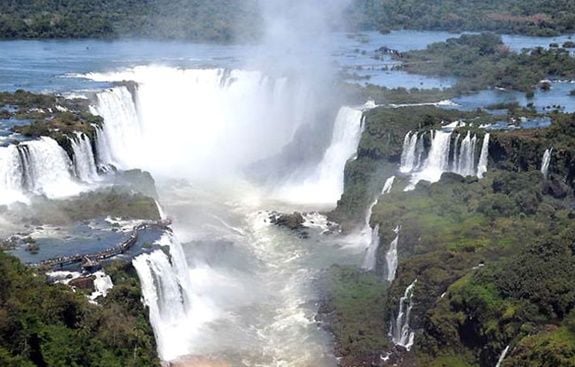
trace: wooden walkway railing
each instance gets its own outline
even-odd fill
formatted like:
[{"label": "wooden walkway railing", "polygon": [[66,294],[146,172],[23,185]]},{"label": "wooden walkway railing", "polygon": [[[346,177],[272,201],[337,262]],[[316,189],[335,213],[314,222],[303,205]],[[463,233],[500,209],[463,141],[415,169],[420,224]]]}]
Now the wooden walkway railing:
[{"label": "wooden walkway railing", "polygon": [[149,228],[155,227],[161,229],[170,230],[169,225],[172,223],[168,220],[163,220],[161,221],[144,223],[134,227],[129,237],[117,246],[92,254],[78,254],[53,258],[44,260],[38,263],[28,263],[29,266],[41,268],[61,268],[67,265],[71,265],[81,263],[83,268],[87,268],[97,266],[101,261],[124,253],[134,246],[138,240],[139,232]]}]

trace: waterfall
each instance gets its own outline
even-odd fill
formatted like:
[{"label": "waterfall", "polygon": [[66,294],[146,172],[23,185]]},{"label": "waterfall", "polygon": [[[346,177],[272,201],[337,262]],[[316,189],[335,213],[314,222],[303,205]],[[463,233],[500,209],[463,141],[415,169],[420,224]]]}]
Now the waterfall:
[{"label": "waterfall", "polygon": [[503,361],[506,357],[509,351],[510,347],[509,344],[502,352],[500,356],[496,365],[496,367],[500,367]]},{"label": "waterfall", "polygon": [[89,108],[94,115],[101,116],[105,122],[102,128],[97,130],[97,141],[99,164],[103,166],[111,164],[124,169],[132,168],[136,167],[138,149],[140,141],[141,132],[137,109],[134,98],[126,86],[120,86],[103,91],[97,94],[97,103]]},{"label": "waterfall", "polygon": [[455,173],[457,173],[463,176],[471,176],[476,174],[475,165],[475,161],[476,145],[477,139],[476,135],[471,136],[471,133],[468,131],[467,135],[461,142],[459,153],[457,156],[457,161]]},{"label": "waterfall", "polygon": [[[319,104],[312,92],[315,87],[303,80],[269,76],[257,71],[216,69],[185,69],[163,66],[139,66],[118,72],[85,74],[86,78],[103,82],[120,82],[128,80],[137,84],[137,89],[120,86],[99,92],[92,111],[104,118],[105,123],[98,135],[99,165],[111,164],[121,168],[139,168],[147,170],[155,174],[169,177],[204,178],[237,172],[253,164],[281,153],[285,146],[291,142],[298,128],[315,120]],[[109,148],[100,152],[100,145],[105,145]]]},{"label": "waterfall", "polygon": [[0,191],[2,195],[0,201],[6,204],[15,201],[27,201],[24,194],[29,193],[40,195],[45,195],[49,198],[59,198],[79,194],[84,188],[74,180],[72,173],[73,165],[66,153],[53,138],[43,137],[37,140],[29,141],[16,145],[0,148]]},{"label": "waterfall", "polygon": [[0,205],[4,205],[9,204],[14,201],[27,201],[21,191],[24,185],[23,178],[23,170],[21,158],[18,147],[15,145],[10,145],[6,147],[0,147]]},{"label": "waterfall", "polygon": [[406,134],[404,141],[402,154],[401,161],[400,172],[404,173],[408,173],[412,171],[416,168],[417,162],[416,150],[418,141],[418,136],[416,132],[411,132],[411,131]]},{"label": "waterfall", "polygon": [[398,244],[399,238],[400,226],[397,226],[394,231],[396,235],[394,239],[390,244],[390,246],[386,254],[387,274],[387,281],[391,283],[395,278],[397,270],[398,264]]},{"label": "waterfall", "polygon": [[553,150],[552,148],[550,149],[546,149],[545,153],[544,153],[542,161],[541,172],[546,179],[548,176],[548,172],[551,159],[551,155]]},{"label": "waterfall", "polygon": [[113,283],[111,278],[108,274],[107,276],[103,271],[99,271],[93,274],[95,277],[94,282],[94,286],[95,290],[89,297],[91,301],[95,301],[98,297],[103,296],[101,297],[106,297],[108,293],[113,287]]},{"label": "waterfall", "polygon": [[388,178],[385,183],[382,191],[382,195],[384,195],[390,193],[392,189],[394,181],[395,181],[395,176],[391,176],[393,177]]},{"label": "waterfall", "polygon": [[[375,270],[377,263],[377,252],[380,244],[379,225],[372,229],[370,225],[370,222],[373,209],[379,200],[379,196],[369,207],[367,212],[365,225],[362,237],[366,237],[369,233],[368,242],[369,243],[362,265],[362,269],[369,271]],[[381,196],[390,193],[395,179],[395,175],[387,179],[381,192]]]},{"label": "waterfall", "polygon": [[490,134],[487,132],[484,136],[481,150],[480,157],[477,169],[477,176],[479,179],[483,178],[485,174],[487,171],[489,152],[489,148]]},{"label": "waterfall", "polygon": [[412,182],[413,185],[422,180],[433,182],[438,182],[443,172],[447,172],[449,168],[450,145],[451,141],[451,132],[438,130],[432,131],[431,142],[431,148],[420,172],[416,173]]},{"label": "waterfall", "polygon": [[95,127],[96,135],[95,143],[96,149],[96,158],[98,169],[104,171],[108,171],[110,167],[110,164],[114,161],[112,157],[110,144],[109,143],[102,127],[97,125],[93,125],[94,129]]},{"label": "waterfall", "polygon": [[76,176],[81,180],[85,182],[92,182],[98,178],[95,158],[89,137],[82,133],[76,132],[75,138],[71,139],[71,144],[73,152],[73,160]]},{"label": "waterfall", "polygon": [[431,132],[431,145],[424,161],[423,157],[425,153],[423,134],[418,137],[417,133],[411,132],[407,133],[404,140],[400,171],[411,174],[411,183],[407,186],[406,191],[414,189],[416,184],[421,180],[432,182],[437,182],[444,172],[452,172],[464,176],[475,176],[482,178],[487,171],[489,142],[490,137],[489,133],[485,133],[479,158],[477,158],[477,135],[468,131],[465,138],[461,139],[461,135],[457,134],[452,145],[452,128],[448,126],[441,130],[435,130]]},{"label": "waterfall", "polygon": [[404,296],[400,299],[397,317],[395,321],[391,326],[390,335],[394,344],[405,348],[409,351],[414,343],[415,332],[411,330],[409,324],[413,303],[413,298],[414,290],[417,280],[415,280],[412,284],[407,287],[404,293]]},{"label": "waterfall", "polygon": [[344,171],[347,161],[356,154],[361,136],[363,125],[363,114],[362,110],[344,106],[338,111],[330,144],[318,166],[309,176],[303,179],[288,180],[287,184],[277,189],[276,197],[288,201],[322,204],[335,204],[343,192],[344,188]]},{"label": "waterfall", "polygon": [[379,233],[379,229],[380,227],[379,224],[372,229],[371,234],[371,239],[370,244],[367,250],[361,268],[367,271],[371,271],[375,270],[377,261],[377,251],[379,247],[380,240]]},{"label": "waterfall", "polygon": [[149,254],[142,254],[132,261],[141,282],[144,304],[149,307],[149,318],[156,336],[159,355],[162,360],[168,361],[188,353],[190,346],[187,339],[191,336],[190,324],[194,322],[194,317],[200,316],[194,313],[194,297],[188,267],[183,250],[179,242],[171,234],[164,234],[159,244],[169,248],[169,257],[163,250],[157,250]]}]

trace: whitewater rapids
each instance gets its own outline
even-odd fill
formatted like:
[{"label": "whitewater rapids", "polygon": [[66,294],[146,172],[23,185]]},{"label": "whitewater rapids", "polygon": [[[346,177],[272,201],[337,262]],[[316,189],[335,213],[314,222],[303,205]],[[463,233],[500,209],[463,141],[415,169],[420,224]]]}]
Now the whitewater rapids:
[{"label": "whitewater rapids", "polygon": [[[121,168],[143,168],[152,172],[156,180],[162,209],[173,222],[174,235],[167,235],[157,244],[170,250],[142,255],[134,260],[157,341],[160,358],[165,361],[205,360],[211,358],[236,366],[332,366],[337,365],[328,335],[314,322],[320,296],[313,284],[319,273],[333,264],[359,265],[365,248],[359,237],[327,234],[326,219],[316,214],[308,216],[307,239],[270,223],[271,210],[292,211],[334,207],[343,190],[343,173],[346,162],[356,154],[363,126],[363,111],[370,106],[331,106],[332,124],[320,125],[317,144],[324,147],[315,157],[300,154],[290,174],[286,174],[284,163],[304,145],[298,132],[318,122],[318,106],[313,101],[313,86],[299,80],[252,71],[213,69],[180,69],[152,66],[143,66],[113,73],[89,74],[82,77],[111,82],[130,81],[136,84],[119,85],[98,94],[91,111],[104,118],[104,126],[97,131],[96,153],[99,166],[112,165]],[[262,162],[271,162],[273,181],[248,179],[243,173]]]}]

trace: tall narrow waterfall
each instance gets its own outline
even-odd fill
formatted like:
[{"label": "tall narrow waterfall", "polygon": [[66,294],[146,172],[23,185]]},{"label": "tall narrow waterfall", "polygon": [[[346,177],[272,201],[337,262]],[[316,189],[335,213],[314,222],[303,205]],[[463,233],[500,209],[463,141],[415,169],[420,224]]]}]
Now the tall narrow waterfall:
[{"label": "tall narrow waterfall", "polygon": [[464,176],[476,176],[482,179],[487,170],[490,134],[485,133],[479,155],[477,146],[478,136],[468,131],[463,139],[458,133],[453,139],[452,127],[448,126],[441,130],[432,131],[430,145],[425,160],[422,159],[425,155],[424,138],[423,134],[418,135],[414,132],[409,132],[404,139],[400,172],[405,173],[411,173],[412,180],[406,189],[411,191],[420,180],[435,182],[439,180],[444,172],[452,172]]},{"label": "tall narrow waterfall", "polygon": [[99,164],[104,165],[112,164],[120,168],[133,168],[137,166],[141,132],[137,109],[134,98],[126,86],[122,86],[109,89],[97,94],[97,103],[91,107],[91,112],[102,117],[106,121],[102,128],[98,130],[98,142]]},{"label": "tall narrow waterfall", "polygon": [[362,269],[367,271],[371,271],[375,270],[377,262],[377,251],[379,247],[380,239],[379,234],[379,230],[380,226],[376,225],[371,232],[371,239],[370,244],[366,251],[362,265]]},{"label": "tall narrow waterfall", "polygon": [[399,262],[398,257],[398,244],[399,238],[400,226],[397,226],[394,231],[397,234],[390,244],[390,246],[386,254],[386,277],[387,281],[391,283],[395,278]]},{"label": "tall narrow waterfall", "polygon": [[400,171],[403,173],[408,173],[412,171],[416,168],[416,149],[418,140],[418,136],[416,132],[411,132],[411,131],[406,134],[404,141],[403,150],[401,158],[401,162]]},{"label": "tall narrow waterfall", "polygon": [[393,187],[393,185],[395,181],[395,176],[389,177],[386,181],[382,190],[382,195],[389,194],[391,191]]},{"label": "tall narrow waterfall", "polygon": [[545,178],[547,178],[551,159],[551,155],[553,150],[552,148],[546,150],[543,156],[541,170],[541,172]]},{"label": "tall narrow waterfall", "polygon": [[390,335],[394,344],[410,350],[414,343],[415,333],[411,329],[409,325],[411,313],[413,306],[413,298],[414,290],[417,280],[416,280],[406,288],[404,295],[400,300],[397,317],[394,323],[393,321],[390,330]]},{"label": "tall narrow waterfall", "polygon": [[10,145],[6,147],[0,147],[0,205],[10,204],[13,201],[26,201],[21,191],[24,185],[23,179],[24,180],[21,156],[18,147],[15,145]]},{"label": "tall narrow waterfall", "polygon": [[483,178],[485,174],[487,171],[489,152],[489,148],[490,134],[486,133],[483,140],[481,152],[477,170],[477,176],[479,179]]},{"label": "tall narrow waterfall", "polygon": [[[370,233],[368,244],[369,243],[368,247],[366,251],[362,265],[362,269],[369,271],[375,270],[377,263],[377,253],[380,245],[379,224],[372,228],[371,229],[370,222],[373,209],[379,200],[379,196],[370,206],[367,211],[365,227],[364,228],[362,237],[366,237]],[[395,179],[395,175],[387,179],[382,190],[381,195],[384,195],[390,193]]]},{"label": "tall narrow waterfall", "polygon": [[89,137],[82,133],[77,132],[75,137],[71,141],[73,152],[73,160],[76,176],[81,180],[85,182],[92,182],[98,177],[95,158]]},{"label": "tall narrow waterfall", "polygon": [[500,367],[502,363],[506,357],[509,351],[510,347],[509,344],[502,352],[499,358],[498,359],[497,363],[495,367]]},{"label": "tall narrow waterfall", "polygon": [[363,125],[363,112],[359,109],[343,106],[339,111],[335,121],[333,133],[329,147],[315,170],[303,180],[296,178],[295,182],[289,179],[285,186],[278,188],[276,196],[284,200],[291,201],[296,200],[300,202],[333,205],[340,198],[344,188],[344,169],[347,162],[356,154],[361,136]]},{"label": "tall narrow waterfall", "polygon": [[143,254],[133,260],[133,264],[138,274],[142,287],[144,302],[149,308],[149,317],[156,336],[160,358],[164,360],[171,360],[179,356],[189,353],[191,347],[188,338],[192,337],[194,325],[206,316],[194,305],[194,297],[188,267],[183,250],[179,242],[171,235],[165,234],[158,244],[169,248],[169,257],[164,251],[158,250],[149,254]]}]

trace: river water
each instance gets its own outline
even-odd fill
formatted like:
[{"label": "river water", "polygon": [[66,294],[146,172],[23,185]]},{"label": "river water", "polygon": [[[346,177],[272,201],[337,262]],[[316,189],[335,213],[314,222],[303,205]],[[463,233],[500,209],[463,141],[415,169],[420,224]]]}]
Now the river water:
[{"label": "river water", "polygon": [[[81,97],[89,91],[97,93],[92,109],[106,120],[99,137],[96,161],[126,169],[141,168],[150,171],[156,179],[162,207],[173,221],[174,233],[158,242],[171,248],[171,262],[161,251],[140,257],[135,261],[163,360],[175,360],[189,356],[209,356],[236,366],[335,366],[328,336],[313,322],[320,293],[313,285],[322,270],[333,264],[359,265],[372,236],[361,234],[344,235],[330,230],[321,214],[308,215],[304,235],[273,226],[269,219],[272,211],[316,211],[333,209],[343,189],[343,170],[347,159],[353,159],[362,130],[362,112],[370,106],[345,106],[336,98],[326,98],[325,90],[297,76],[256,69],[254,61],[267,52],[255,45],[230,46],[129,40],[109,41],[0,41],[0,90],[13,91],[19,88]],[[358,37],[333,33],[329,63],[339,69],[369,77],[368,82],[390,87],[445,88],[455,83],[453,79],[423,77],[385,68],[394,64],[388,57],[373,59],[374,51],[383,45],[401,51],[421,48],[456,35],[443,32],[400,31],[385,35],[366,33]],[[483,96],[458,101],[464,109],[497,102],[500,97]],[[548,39],[505,37],[506,42],[546,46]],[[129,80],[138,83],[135,92],[113,83]],[[567,86],[551,90],[569,102]],[[70,245],[81,246],[80,240]]]}]

